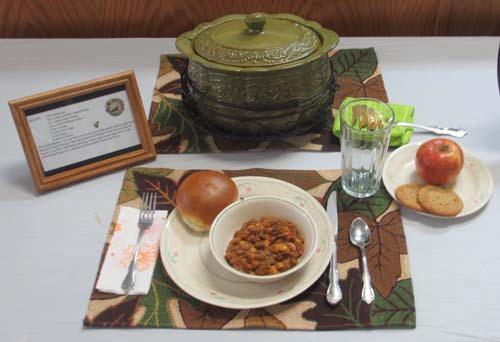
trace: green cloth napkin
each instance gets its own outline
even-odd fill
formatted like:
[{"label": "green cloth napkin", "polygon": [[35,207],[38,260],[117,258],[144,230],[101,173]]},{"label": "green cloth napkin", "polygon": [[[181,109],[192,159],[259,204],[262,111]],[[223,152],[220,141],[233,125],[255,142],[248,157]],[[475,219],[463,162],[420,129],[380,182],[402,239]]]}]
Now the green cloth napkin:
[{"label": "green cloth napkin", "polygon": [[[388,103],[395,115],[395,122],[403,122],[414,123],[414,107],[409,105],[395,104]],[[394,127],[392,130],[390,140],[390,146],[400,146],[408,143],[413,133],[413,129],[408,127]],[[332,130],[334,135],[340,138],[340,115],[336,115]],[[347,102],[355,98],[350,97],[344,99],[339,108]]]}]

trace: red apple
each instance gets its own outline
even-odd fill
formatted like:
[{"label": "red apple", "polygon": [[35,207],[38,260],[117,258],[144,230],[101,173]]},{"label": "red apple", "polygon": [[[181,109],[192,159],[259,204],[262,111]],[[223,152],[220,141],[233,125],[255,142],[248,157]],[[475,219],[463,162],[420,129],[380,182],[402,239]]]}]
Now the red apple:
[{"label": "red apple", "polygon": [[421,144],[417,151],[415,160],[417,172],[419,176],[425,183],[435,185],[445,185],[454,182],[463,168],[464,160],[463,152],[460,146],[455,142],[451,140],[443,138],[437,138],[425,142]]}]

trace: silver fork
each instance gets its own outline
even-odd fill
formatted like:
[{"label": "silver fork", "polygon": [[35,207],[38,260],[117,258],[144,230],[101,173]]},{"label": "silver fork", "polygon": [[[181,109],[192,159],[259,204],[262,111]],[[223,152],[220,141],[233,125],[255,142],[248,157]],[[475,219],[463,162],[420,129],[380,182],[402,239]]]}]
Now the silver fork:
[{"label": "silver fork", "polygon": [[134,289],[135,285],[135,267],[137,260],[140,248],[141,241],[145,230],[146,230],[152,226],[156,205],[156,193],[147,192],[143,193],[142,200],[142,206],[139,215],[138,226],[139,230],[139,234],[135,248],[134,254],[129,266],[127,274],[124,279],[121,285],[122,290],[126,293],[128,293]]},{"label": "silver fork", "polygon": [[460,138],[464,136],[468,133],[465,129],[458,127],[445,127],[440,125],[432,126],[426,126],[417,124],[402,122],[397,122],[394,126],[410,127],[416,129],[426,130],[438,135],[448,135]]}]

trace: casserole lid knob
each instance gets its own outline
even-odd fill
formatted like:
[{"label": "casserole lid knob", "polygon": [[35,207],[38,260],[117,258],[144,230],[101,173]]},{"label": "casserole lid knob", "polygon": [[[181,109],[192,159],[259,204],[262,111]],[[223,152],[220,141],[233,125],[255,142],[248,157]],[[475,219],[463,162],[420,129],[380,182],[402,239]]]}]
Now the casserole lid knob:
[{"label": "casserole lid knob", "polygon": [[264,26],[266,22],[266,18],[265,14],[261,13],[255,13],[248,15],[245,20],[245,22],[248,28],[248,32],[252,34],[257,34],[261,32],[263,32]]}]

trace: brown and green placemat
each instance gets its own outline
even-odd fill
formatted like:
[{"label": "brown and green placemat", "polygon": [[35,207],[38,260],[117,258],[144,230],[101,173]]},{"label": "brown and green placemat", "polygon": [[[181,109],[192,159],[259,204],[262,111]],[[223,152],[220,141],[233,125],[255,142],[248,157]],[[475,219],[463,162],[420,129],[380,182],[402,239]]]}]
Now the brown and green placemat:
[{"label": "brown and green placemat", "polygon": [[[189,296],[171,280],[164,269],[159,257],[154,271],[151,288],[147,295],[128,296],[103,293],[93,289],[84,322],[84,326],[109,327],[137,327],[213,329],[259,328],[268,329],[311,330],[330,330],[360,328],[415,328],[415,306],[405,237],[399,208],[384,188],[368,199],[362,200],[352,198],[342,191],[339,180],[340,172],[336,170],[301,171],[291,170],[247,169],[243,170],[222,171],[230,177],[247,176],[262,176],[275,178],[289,182],[307,191],[323,205],[330,192],[337,189],[339,212],[338,260],[343,299],[340,305],[334,308],[328,305],[324,299],[329,277],[326,271],[315,284],[298,296],[283,303],[259,309],[245,310],[226,309],[204,303]],[[100,269],[113,232],[120,206],[139,207],[140,195],[143,191],[154,191],[159,195],[158,209],[173,211],[177,187],[194,170],[180,170],[153,168],[134,168],[127,170],[101,259]],[[372,240],[367,250],[372,281],[376,294],[376,300],[369,305],[360,300],[362,281],[359,266],[359,251],[349,243],[349,226],[353,219],[359,216],[363,217],[371,228]]]},{"label": "brown and green placemat", "polygon": [[347,97],[373,97],[388,103],[388,99],[385,89],[376,54],[373,48],[365,49],[343,49],[330,52],[335,74],[340,88],[335,94],[332,112],[318,127],[303,135],[267,141],[259,141],[247,140],[241,141],[227,140],[220,136],[208,135],[198,128],[184,110],[181,98],[181,85],[180,76],[186,68],[186,60],[182,55],[170,54],[160,56],[160,67],[154,90],[149,119],[150,126],[157,153],[161,154],[178,153],[198,153],[244,151],[287,150],[320,151],[338,151],[340,147],[339,139],[332,135],[332,124],[335,113],[343,99]]}]

